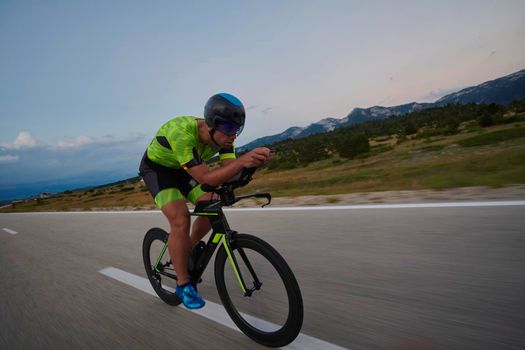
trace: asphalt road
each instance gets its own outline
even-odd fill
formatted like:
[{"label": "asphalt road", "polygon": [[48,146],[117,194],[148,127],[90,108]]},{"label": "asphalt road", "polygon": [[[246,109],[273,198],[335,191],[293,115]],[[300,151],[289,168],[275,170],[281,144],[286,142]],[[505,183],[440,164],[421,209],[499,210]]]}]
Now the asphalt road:
[{"label": "asphalt road", "polygon": [[[499,207],[426,208],[296,211],[226,212],[233,229],[257,235],[272,244],[286,259],[297,277],[304,299],[305,315],[302,333],[344,348],[357,349],[525,349],[525,206]],[[141,251],[142,240],[146,230],[154,226],[166,228],[166,222],[160,213],[127,213],[29,214],[0,214],[0,349],[153,349],[164,348],[231,349],[262,348],[241,333],[179,307],[171,307],[149,294],[101,274],[100,270],[110,266],[144,278]],[[199,290],[207,300],[220,304],[210,265]]]}]

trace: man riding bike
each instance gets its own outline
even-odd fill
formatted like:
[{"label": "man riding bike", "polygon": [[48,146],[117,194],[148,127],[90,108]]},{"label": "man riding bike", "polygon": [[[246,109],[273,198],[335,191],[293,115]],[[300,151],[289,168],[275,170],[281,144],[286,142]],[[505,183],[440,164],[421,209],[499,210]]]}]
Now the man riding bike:
[{"label": "man riding bike", "polygon": [[[185,198],[195,204],[200,201],[211,199],[211,193],[204,192],[199,185],[219,186],[238,173],[243,169],[260,166],[270,158],[270,149],[263,147],[255,149],[236,158],[233,142],[243,129],[245,121],[245,110],[239,99],[227,93],[219,93],[209,98],[204,108],[204,120],[190,116],[181,116],[170,120],[160,128],[148,147],[141,161],[139,172],[157,205],[169,221],[170,233],[168,240],[168,250],[177,275],[176,293],[188,309],[195,309],[203,307],[205,303],[189,280],[188,269],[188,262],[192,247],[212,229],[208,218],[200,216],[195,221],[190,234],[190,217]],[[218,153],[222,167],[211,170],[205,162]]]}]

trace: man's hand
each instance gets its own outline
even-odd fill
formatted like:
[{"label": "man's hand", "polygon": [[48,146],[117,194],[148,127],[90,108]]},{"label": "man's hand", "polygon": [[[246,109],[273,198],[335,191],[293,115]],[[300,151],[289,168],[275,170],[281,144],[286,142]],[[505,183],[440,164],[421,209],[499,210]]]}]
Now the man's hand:
[{"label": "man's hand", "polygon": [[253,150],[242,155],[239,159],[243,165],[243,167],[250,168],[254,167],[258,167],[268,161],[271,157],[271,149],[264,147],[260,147]]},{"label": "man's hand", "polygon": [[243,167],[248,168],[257,167],[263,164],[271,158],[271,150],[265,147],[259,147],[243,155],[236,159],[229,162],[221,167],[211,171],[205,163],[187,169],[187,172],[196,180],[200,183],[207,184],[211,186],[218,186],[223,183],[242,170]]}]

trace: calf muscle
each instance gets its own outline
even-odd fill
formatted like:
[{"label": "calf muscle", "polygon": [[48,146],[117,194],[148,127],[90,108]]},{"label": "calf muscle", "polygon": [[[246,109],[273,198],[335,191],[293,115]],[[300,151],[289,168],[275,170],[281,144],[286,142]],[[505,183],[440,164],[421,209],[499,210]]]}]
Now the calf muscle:
[{"label": "calf muscle", "polygon": [[169,221],[170,229],[170,234],[168,240],[168,250],[177,275],[177,283],[181,285],[189,281],[187,261],[191,248],[191,243],[189,235],[190,221],[190,217],[188,209],[184,201],[180,200],[181,201],[174,201],[167,204],[162,208],[162,211]]}]

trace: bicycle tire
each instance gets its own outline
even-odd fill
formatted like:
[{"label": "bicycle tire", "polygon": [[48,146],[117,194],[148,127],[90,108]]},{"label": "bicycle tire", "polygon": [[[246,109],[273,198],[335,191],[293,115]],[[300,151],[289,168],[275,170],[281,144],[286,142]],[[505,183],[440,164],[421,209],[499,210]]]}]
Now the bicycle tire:
[{"label": "bicycle tire", "polygon": [[[265,331],[254,326],[244,318],[241,312],[232,301],[225,280],[225,266],[229,265],[226,249],[222,245],[217,254],[215,262],[215,277],[217,289],[223,305],[234,322],[242,332],[255,341],[268,347],[282,347],[292,342],[298,335],[302,326],[304,310],[300,289],[296,279],[287,263],[277,251],[267,243],[259,238],[248,234],[237,234],[231,243],[232,253],[236,255],[236,259],[239,265],[244,264],[243,259],[239,257],[239,247],[253,255],[259,254],[271,264],[267,266],[276,270],[281,281],[278,285],[282,288],[281,282],[286,292],[288,308],[286,320],[281,327],[273,331]],[[237,287],[240,297],[235,296],[236,300],[243,300],[242,293]],[[246,285],[251,274],[243,275]],[[249,298],[254,298],[259,291],[255,291]],[[261,290],[265,287],[265,281],[262,281]],[[256,275],[258,267],[253,265]],[[253,259],[248,258],[251,264]],[[266,281],[275,283],[277,281]]]},{"label": "bicycle tire", "polygon": [[[143,260],[147,276],[154,290],[161,300],[170,305],[175,306],[180,304],[181,300],[174,291],[164,288],[162,284],[162,278],[170,278],[161,276],[158,272],[154,271],[154,266],[152,266],[151,251],[153,244],[157,241],[163,245],[167,242],[169,235],[167,232],[159,228],[151,228],[146,234],[143,241],[142,251],[143,255]],[[154,265],[158,256],[153,256],[153,263]]]}]

